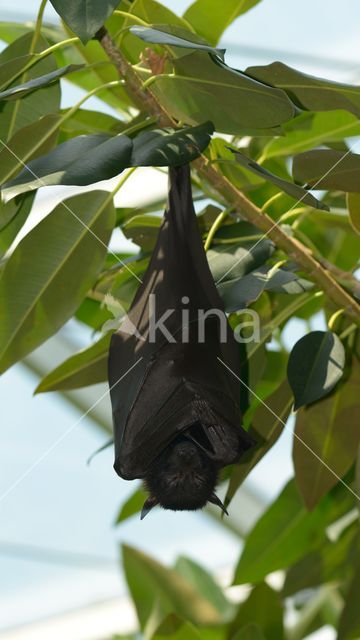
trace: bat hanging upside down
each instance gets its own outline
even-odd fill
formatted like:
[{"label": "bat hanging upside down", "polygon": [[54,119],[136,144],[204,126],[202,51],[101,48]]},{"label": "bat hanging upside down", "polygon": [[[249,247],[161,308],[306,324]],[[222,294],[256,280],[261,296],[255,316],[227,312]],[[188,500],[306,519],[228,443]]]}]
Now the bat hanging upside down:
[{"label": "bat hanging upside down", "polygon": [[149,265],[126,318],[111,340],[109,356],[109,381],[113,413],[115,450],[115,471],[124,479],[142,479],[149,494],[142,511],[142,518],[157,504],[166,509],[179,510],[196,510],[210,502],[226,510],[215,493],[219,472],[223,467],[239,460],[241,455],[255,443],[241,426],[239,374],[240,376],[239,347],[228,323],[223,306],[208,265],[192,201],[189,165],[169,169],[169,196],[164,218]]}]

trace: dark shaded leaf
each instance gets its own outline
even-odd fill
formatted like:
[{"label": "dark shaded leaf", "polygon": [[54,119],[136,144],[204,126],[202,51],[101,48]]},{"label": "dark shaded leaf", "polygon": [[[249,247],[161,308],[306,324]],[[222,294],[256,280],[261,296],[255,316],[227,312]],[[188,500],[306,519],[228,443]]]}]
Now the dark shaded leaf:
[{"label": "dark shaded leaf", "polygon": [[329,331],[313,331],[300,339],[293,348],[289,358],[287,375],[295,398],[294,410],[302,406],[307,405],[320,399],[329,393],[341,378],[343,374],[345,362],[345,350],[337,335]]},{"label": "dark shaded leaf", "polygon": [[156,24],[150,27],[146,27],[137,25],[130,27],[129,32],[146,42],[163,45],[169,45],[183,48],[196,49],[208,52],[223,57],[225,50],[223,49],[217,49],[208,45],[204,42],[195,34],[180,27],[167,25]]},{"label": "dark shaded leaf", "polygon": [[206,640],[206,636],[203,635],[203,630],[199,632],[194,625],[180,617],[174,613],[167,616],[164,619],[151,637],[151,640],[161,640],[164,638],[175,640]]},{"label": "dark shaded leaf", "polygon": [[294,107],[284,92],[254,81],[239,71],[230,68],[219,59],[202,52],[196,52],[173,60],[174,74],[167,76],[158,76],[152,86],[152,90],[158,97],[165,109],[175,118],[189,124],[197,124],[207,119],[213,121],[216,131],[233,134],[243,133],[245,128],[265,129],[276,126],[291,119],[294,114]]},{"label": "dark shaded leaf", "polygon": [[291,99],[302,108],[312,111],[323,111],[339,109],[344,109],[353,113],[356,117],[360,118],[360,87],[355,85],[351,85],[339,83],[305,74],[280,62],[275,62],[266,66],[254,66],[246,69],[246,73],[250,76],[258,80],[280,88],[287,92]]},{"label": "dark shaded leaf", "polygon": [[122,225],[122,230],[125,236],[146,251],[152,250],[155,244],[156,240],[162,221],[162,217],[149,215],[148,214],[135,216]]},{"label": "dark shaded leaf", "polygon": [[[61,203],[26,236],[25,236],[7,262],[0,275],[0,306],[7,311],[0,316],[0,371],[4,371],[15,362],[21,359],[57,331],[73,314],[91,286],[105,259],[107,245],[116,218],[111,196],[107,192],[95,191],[72,197]],[[41,256],[37,260],[33,256]]]},{"label": "dark shaded leaf", "polygon": [[244,308],[259,297],[264,290],[290,294],[299,294],[312,288],[314,284],[309,281],[302,278],[295,273],[278,268],[274,273],[269,265],[254,270],[242,277],[229,280],[218,283],[218,290],[224,302],[226,311],[231,312],[239,310]]},{"label": "dark shaded leaf", "polygon": [[231,477],[225,499],[225,506],[228,506],[238,489],[245,479],[256,465],[272,447],[276,442],[283,431],[286,422],[290,413],[292,404],[292,395],[288,384],[285,379],[276,390],[266,400],[266,406],[260,404],[257,408],[253,417],[251,426],[248,432],[257,444],[250,450],[243,455],[241,460],[235,467]]},{"label": "dark shaded leaf", "polygon": [[35,195],[36,194],[26,194],[4,205],[0,203],[0,257],[2,257],[10,247],[22,227],[26,221],[31,211]]},{"label": "dark shaded leaf", "polygon": [[231,637],[231,640],[266,640],[266,639],[261,630],[259,626],[255,623],[250,623],[238,631],[235,635]]},{"label": "dark shaded leaf", "polygon": [[235,155],[238,162],[245,168],[266,180],[270,181],[277,186],[283,191],[294,198],[297,202],[296,203],[302,202],[317,209],[329,210],[329,207],[324,203],[320,201],[302,187],[283,179],[269,171],[254,161],[238,151],[231,148],[229,148]]},{"label": "dark shaded leaf", "polygon": [[357,455],[357,448],[360,441],[360,406],[359,402],[360,364],[354,357],[349,378],[331,395],[308,407],[301,409],[296,420],[293,454],[296,478],[297,484],[306,505],[310,509],[342,478],[352,465]]},{"label": "dark shaded leaf", "polygon": [[237,17],[246,12],[258,3],[260,0],[229,0],[225,3],[220,3],[216,0],[196,0],[186,11],[184,16],[201,36],[206,38],[211,44],[216,45],[222,34],[227,28]]},{"label": "dark shaded leaf", "polygon": [[346,579],[352,571],[351,552],[354,545],[358,540],[358,523],[356,522],[346,528],[335,542],[328,540],[319,548],[302,558],[288,570],[282,592],[284,597],[289,597],[302,590],[312,588],[330,582]]},{"label": "dark shaded leaf", "polygon": [[360,154],[355,154],[351,152],[332,149],[319,149],[302,153],[294,157],[292,169],[295,180],[308,184],[319,189],[326,189],[339,190],[347,192],[360,192]]},{"label": "dark shaded leaf", "polygon": [[45,87],[55,82],[62,77],[84,67],[84,65],[68,65],[50,73],[37,77],[22,84],[14,86],[11,88],[4,91],[0,92],[0,101],[5,100],[14,100],[22,98],[35,90]]},{"label": "dark shaded leaf", "polygon": [[274,250],[274,244],[264,237],[261,241],[254,244],[254,240],[245,240],[242,247],[237,244],[229,244],[222,246],[216,246],[207,251],[207,256],[210,269],[217,285],[228,280],[241,277],[262,264],[271,256]]},{"label": "dark shaded leaf", "polygon": [[262,583],[253,588],[245,602],[240,604],[236,615],[230,626],[229,639],[240,628],[255,621],[257,625],[263,633],[265,638],[273,638],[277,640],[282,640],[284,636],[283,619],[284,612],[280,594],[265,583]]},{"label": "dark shaded leaf", "polygon": [[195,159],[208,144],[213,130],[211,123],[205,123],[200,126],[181,130],[163,129],[142,132],[133,139],[121,134],[113,137],[102,135],[78,136],[60,145],[52,152],[32,162],[13,180],[3,187],[4,198],[10,198],[21,193],[47,185],[63,184],[70,185],[85,185],[114,177],[127,167],[144,166],[177,166]]},{"label": "dark shaded leaf", "polygon": [[234,583],[239,584],[250,582],[254,583],[262,581],[269,573],[286,567],[292,564],[312,549],[317,548],[325,541],[324,527],[337,517],[341,508],[332,497],[327,496],[313,512],[309,513],[303,504],[293,479],[285,487],[279,496],[261,517],[247,537],[244,548],[235,572]]},{"label": "dark shaded leaf", "polygon": [[76,35],[85,43],[92,38],[95,34],[104,24],[107,18],[112,14],[114,10],[119,4],[118,0],[101,0],[101,3],[97,0],[50,0],[55,10]]},{"label": "dark shaded leaf", "polygon": [[354,576],[345,595],[345,605],[341,615],[339,623],[337,640],[357,640],[360,636],[360,609],[359,604],[360,582],[360,567],[359,560],[357,557],[355,568]]},{"label": "dark shaded leaf", "polygon": [[74,389],[102,382],[107,379],[107,368],[108,350],[111,336],[108,334],[89,347],[83,349],[66,360],[44,377],[36,388],[35,393],[40,393],[49,391]]}]

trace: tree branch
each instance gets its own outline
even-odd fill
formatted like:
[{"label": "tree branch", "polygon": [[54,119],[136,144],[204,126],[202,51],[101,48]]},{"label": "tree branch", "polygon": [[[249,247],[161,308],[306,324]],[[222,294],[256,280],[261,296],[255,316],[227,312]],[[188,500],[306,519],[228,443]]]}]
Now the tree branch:
[{"label": "tree branch", "polygon": [[[208,164],[206,156],[202,156],[192,163],[200,175],[225,199],[228,204],[233,205],[242,217],[255,225],[303,269],[307,272],[327,295],[334,304],[344,309],[344,312],[360,327],[360,306],[356,301],[331,275],[328,262],[325,267],[314,257],[311,251],[295,238],[290,236],[276,223],[253,203],[212,165]],[[157,117],[161,126],[176,126],[176,124],[169,116],[158,101],[150,88],[143,89],[142,81],[130,64],[116,46],[106,29],[102,28],[95,36],[110,59],[115,65],[119,73],[126,81],[129,92],[141,108],[146,110],[149,114]]]}]

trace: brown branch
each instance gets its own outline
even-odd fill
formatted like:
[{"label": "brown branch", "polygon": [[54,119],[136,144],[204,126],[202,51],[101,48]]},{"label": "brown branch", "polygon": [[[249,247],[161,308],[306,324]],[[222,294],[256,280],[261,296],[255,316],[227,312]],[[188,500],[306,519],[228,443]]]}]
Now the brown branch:
[{"label": "brown branch", "polygon": [[[324,267],[313,255],[311,251],[295,238],[290,236],[264,212],[263,212],[229,181],[212,165],[208,164],[206,157],[202,156],[193,163],[199,174],[230,204],[234,205],[242,217],[255,225],[303,269],[308,273],[327,295],[330,300],[338,306],[342,308],[349,317],[360,326],[360,306],[352,296],[332,277],[328,264]],[[140,78],[129,63],[116,46],[107,31],[103,28],[97,33],[96,37],[111,61],[115,64],[120,74],[126,81],[129,92],[135,99],[137,104],[146,109],[150,115],[157,116],[160,126],[171,126],[175,124],[158,101],[150,88],[144,90]]]}]

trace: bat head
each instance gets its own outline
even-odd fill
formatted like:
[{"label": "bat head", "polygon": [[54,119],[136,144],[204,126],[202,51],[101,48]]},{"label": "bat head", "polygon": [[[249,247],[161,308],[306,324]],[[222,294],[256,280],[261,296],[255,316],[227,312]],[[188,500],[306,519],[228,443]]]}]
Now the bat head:
[{"label": "bat head", "polygon": [[164,508],[174,510],[192,510],[201,509],[209,501],[221,506],[221,502],[215,495],[214,491],[217,479],[217,468],[215,462],[208,457],[204,451],[193,442],[183,436],[179,436],[157,457],[151,466],[145,479],[145,485],[150,494],[144,505],[142,519],[152,507],[158,504]]}]

